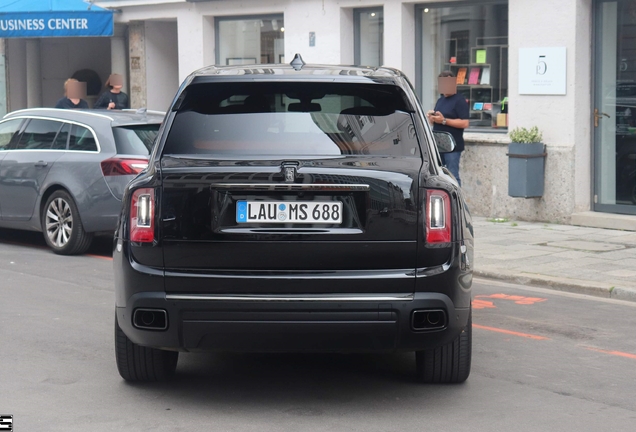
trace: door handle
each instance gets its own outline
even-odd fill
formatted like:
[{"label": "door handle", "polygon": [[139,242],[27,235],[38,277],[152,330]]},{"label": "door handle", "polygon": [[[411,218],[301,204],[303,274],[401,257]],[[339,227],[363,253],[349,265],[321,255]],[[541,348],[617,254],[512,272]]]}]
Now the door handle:
[{"label": "door handle", "polygon": [[595,108],[594,111],[594,126],[597,127],[598,127],[598,120],[604,116],[605,116],[610,119],[610,115],[606,113],[600,112],[599,113],[598,108]]},{"label": "door handle", "polygon": [[47,162],[43,161],[39,161],[35,163],[34,166],[40,168],[46,167],[48,164]]}]

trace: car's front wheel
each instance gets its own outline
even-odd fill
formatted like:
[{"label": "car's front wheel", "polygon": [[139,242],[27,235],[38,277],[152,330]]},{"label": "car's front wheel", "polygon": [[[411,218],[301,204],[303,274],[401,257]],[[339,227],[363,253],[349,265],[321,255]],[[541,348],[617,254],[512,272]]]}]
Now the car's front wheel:
[{"label": "car's front wheel", "polygon": [[458,336],[453,341],[446,345],[433,349],[416,352],[417,377],[420,382],[429,383],[462,383],[467,379],[470,373],[471,365],[472,343],[472,314],[471,312],[466,326]]},{"label": "car's front wheel", "polygon": [[116,316],[115,321],[115,343],[116,361],[119,372],[122,378],[128,381],[148,382],[149,381],[163,381],[174,375],[177,365],[179,353],[140,346],[131,341],[120,328]]},{"label": "car's front wheel", "polygon": [[49,246],[55,253],[63,255],[70,255],[81,254],[87,251],[90,246],[93,237],[92,233],[87,233],[83,227],[76,204],[70,195],[65,190],[57,190],[47,200],[43,209],[41,221],[45,240]]}]

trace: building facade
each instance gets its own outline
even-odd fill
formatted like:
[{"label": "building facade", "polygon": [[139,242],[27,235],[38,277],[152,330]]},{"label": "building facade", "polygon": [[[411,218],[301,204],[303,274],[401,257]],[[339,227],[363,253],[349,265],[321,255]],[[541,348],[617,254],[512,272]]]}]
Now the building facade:
[{"label": "building facade", "polygon": [[[58,96],[61,80],[81,69],[93,69],[102,80],[112,72],[123,74],[134,107],[165,110],[183,79],[194,70],[208,65],[287,63],[299,52],[307,63],[381,65],[401,69],[413,83],[425,110],[433,107],[437,98],[436,77],[443,70],[452,70],[458,77],[458,91],[467,97],[471,111],[469,129],[465,131],[466,147],[461,160],[462,182],[472,214],[490,217],[569,223],[636,230],[636,37],[636,0],[484,0],[456,1],[352,0],[100,0],[98,6],[115,10],[116,29],[114,38],[58,41],[9,40],[4,43],[7,75],[7,103],[10,110],[39,104],[50,106]],[[509,130],[516,127],[539,126],[545,146],[543,196],[527,198],[509,197]]]}]

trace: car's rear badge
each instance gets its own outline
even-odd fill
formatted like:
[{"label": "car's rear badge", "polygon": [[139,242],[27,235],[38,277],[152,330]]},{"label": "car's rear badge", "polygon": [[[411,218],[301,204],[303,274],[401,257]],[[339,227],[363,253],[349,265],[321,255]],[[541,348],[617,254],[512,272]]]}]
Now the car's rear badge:
[{"label": "car's rear badge", "polygon": [[295,167],[291,167],[287,166],[283,168],[285,181],[288,182],[294,182],[296,177],[296,171]]},{"label": "car's rear badge", "polygon": [[281,174],[283,178],[286,183],[295,183],[297,176],[297,169],[300,163],[296,162],[283,162],[281,165]]}]

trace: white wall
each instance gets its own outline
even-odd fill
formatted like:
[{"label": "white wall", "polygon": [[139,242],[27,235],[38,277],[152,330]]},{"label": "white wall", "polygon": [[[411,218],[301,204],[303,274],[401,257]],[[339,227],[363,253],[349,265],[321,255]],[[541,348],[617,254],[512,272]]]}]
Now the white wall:
[{"label": "white wall", "polygon": [[153,110],[167,110],[179,86],[178,51],[178,41],[177,22],[145,21],[146,61],[147,108]]},{"label": "white wall", "polygon": [[[155,2],[151,5],[140,6],[140,2],[127,2],[133,7],[123,7],[128,3],[124,1],[117,4],[123,11],[115,16],[117,22],[124,23],[139,20],[176,19],[178,23],[178,40],[179,78],[180,82],[194,70],[213,63],[215,58],[214,19],[218,17],[275,14],[283,14],[285,27],[284,46],[285,58],[288,63],[296,53],[301,53],[305,62],[320,64],[353,64],[353,9],[380,6],[384,2],[360,0],[268,0],[235,0],[237,1],[184,2],[169,3]],[[414,81],[414,37],[402,38],[401,33],[414,35],[413,4],[399,0],[387,0],[385,5],[384,32],[384,65],[401,69]],[[316,41],[314,48],[309,46],[309,34],[315,31]]]},{"label": "white wall", "polygon": [[[573,148],[575,155],[575,175],[570,193],[575,193],[575,210],[588,210],[590,206],[591,168],[591,53],[591,20],[592,0],[535,0],[531,2],[524,0],[509,0],[509,96],[510,110],[509,127],[538,125],[543,132],[544,141],[550,146],[563,146]],[[519,49],[528,47],[565,47],[567,52],[567,79],[566,96],[529,95],[520,95],[518,85]]]}]

